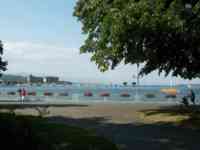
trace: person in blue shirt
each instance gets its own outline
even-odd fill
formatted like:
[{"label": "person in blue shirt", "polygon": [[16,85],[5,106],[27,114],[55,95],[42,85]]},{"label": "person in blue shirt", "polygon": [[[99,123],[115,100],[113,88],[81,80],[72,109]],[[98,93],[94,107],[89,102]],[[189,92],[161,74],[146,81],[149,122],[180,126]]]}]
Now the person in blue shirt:
[{"label": "person in blue shirt", "polygon": [[189,92],[190,101],[195,105],[196,104],[195,101],[195,94],[193,90],[191,88]]},{"label": "person in blue shirt", "polygon": [[191,86],[192,85],[188,85],[189,92],[187,97],[189,98],[191,102],[195,105],[196,104],[195,101],[195,94]]}]

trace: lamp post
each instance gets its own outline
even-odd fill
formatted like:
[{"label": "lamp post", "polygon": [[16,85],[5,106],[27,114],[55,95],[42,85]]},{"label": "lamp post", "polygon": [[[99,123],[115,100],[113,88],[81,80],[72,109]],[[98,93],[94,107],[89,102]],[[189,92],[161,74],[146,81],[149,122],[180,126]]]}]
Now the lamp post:
[{"label": "lamp post", "polygon": [[137,85],[138,87],[140,83],[139,80],[139,63],[137,63]]}]

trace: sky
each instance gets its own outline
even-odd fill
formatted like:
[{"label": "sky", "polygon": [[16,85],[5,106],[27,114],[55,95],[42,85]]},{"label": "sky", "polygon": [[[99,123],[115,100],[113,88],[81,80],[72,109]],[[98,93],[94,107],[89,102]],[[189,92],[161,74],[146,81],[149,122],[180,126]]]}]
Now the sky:
[{"label": "sky", "polygon": [[[39,75],[48,75],[59,76],[61,79],[71,81],[78,82],[101,83],[121,83],[125,81],[130,83],[136,81],[136,79],[132,77],[136,74],[136,65],[127,65],[121,64],[114,70],[103,73],[100,72],[94,62],[90,61],[91,54],[79,54],[79,49],[86,37],[82,34],[81,25],[73,15],[73,10],[77,0],[0,0],[1,3],[0,8],[0,40],[2,40],[4,45],[4,59],[8,61],[8,69],[5,73],[14,74],[19,74],[26,75],[30,74]],[[164,75],[158,76],[156,71],[144,77],[140,80],[140,84],[165,84],[170,85],[172,80],[173,84],[192,83],[200,83],[199,78],[191,81],[184,80],[180,78],[164,77]]]}]

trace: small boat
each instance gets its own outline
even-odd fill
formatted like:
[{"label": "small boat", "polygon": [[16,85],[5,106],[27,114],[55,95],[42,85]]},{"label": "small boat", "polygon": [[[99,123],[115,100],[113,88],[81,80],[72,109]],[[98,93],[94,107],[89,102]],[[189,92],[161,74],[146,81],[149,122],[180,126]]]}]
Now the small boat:
[{"label": "small boat", "polygon": [[59,96],[66,96],[70,95],[66,92],[62,93],[60,93]]},{"label": "small boat", "polygon": [[93,93],[89,91],[86,91],[84,94],[84,96],[91,97],[93,96]]},{"label": "small boat", "polygon": [[93,95],[93,93],[88,91],[84,93],[84,96],[88,97],[92,97]]},{"label": "small boat", "polygon": [[148,93],[144,95],[147,97],[145,98],[155,98],[156,96],[156,95],[152,93]]},{"label": "small boat", "polygon": [[163,88],[165,89],[161,89],[161,92],[165,94],[166,96],[166,98],[176,98],[177,94],[178,93],[176,88]]},{"label": "small boat", "polygon": [[16,92],[11,91],[11,92],[6,93],[9,95],[16,95]]},{"label": "small boat", "polygon": [[125,92],[126,93],[121,93],[120,96],[123,97],[130,97],[130,94]]},{"label": "small boat", "polygon": [[53,93],[51,92],[44,92],[44,96],[53,96]]},{"label": "small boat", "polygon": [[167,95],[164,97],[169,98],[176,98],[178,96],[174,95]]},{"label": "small boat", "polygon": [[106,92],[104,92],[99,95],[102,97],[109,97],[110,95],[110,93]]},{"label": "small boat", "polygon": [[36,96],[36,92],[28,92],[28,96]]}]

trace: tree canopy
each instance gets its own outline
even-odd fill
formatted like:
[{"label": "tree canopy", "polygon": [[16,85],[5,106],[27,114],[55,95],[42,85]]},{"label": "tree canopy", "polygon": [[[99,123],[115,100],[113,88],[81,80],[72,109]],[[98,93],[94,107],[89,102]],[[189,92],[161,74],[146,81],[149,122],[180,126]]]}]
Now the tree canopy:
[{"label": "tree canopy", "polygon": [[78,0],[74,10],[74,14],[82,24],[83,33],[87,35],[85,42],[80,49],[81,53],[92,53],[91,61],[95,61],[101,71],[105,71],[109,69],[114,69],[120,62],[124,62],[126,64],[134,64],[143,63],[144,65],[140,73],[142,75],[147,74],[155,70],[160,71],[158,73],[165,72],[167,76],[170,72],[174,76],[179,76],[190,79],[200,76],[200,0]]},{"label": "tree canopy", "polygon": [[0,42],[0,74],[1,76],[1,71],[5,71],[6,70],[7,62],[2,59],[3,51],[3,45],[1,41]]}]

